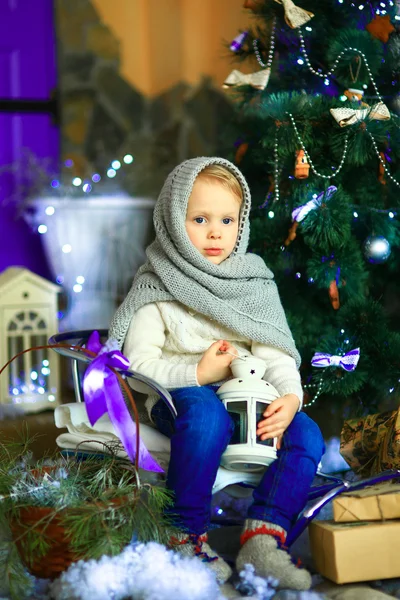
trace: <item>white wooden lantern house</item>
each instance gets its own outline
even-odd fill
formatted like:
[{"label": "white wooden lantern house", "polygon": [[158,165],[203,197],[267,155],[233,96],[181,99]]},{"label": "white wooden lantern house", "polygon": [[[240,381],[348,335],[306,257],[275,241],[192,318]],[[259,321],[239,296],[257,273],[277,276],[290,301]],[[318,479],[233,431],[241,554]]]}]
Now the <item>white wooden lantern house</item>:
[{"label": "white wooden lantern house", "polygon": [[253,356],[245,356],[232,360],[231,369],[235,378],[225,383],[218,389],[217,394],[232,418],[235,426],[233,435],[227,448],[221,458],[221,463],[226,469],[253,472],[261,471],[276,458],[276,438],[264,440],[259,439],[256,434],[257,423],[262,420],[264,411],[271,402],[279,397],[277,390],[269,383],[262,379],[265,372],[265,362]]},{"label": "white wooden lantern house", "polygon": [[[60,287],[22,267],[11,267],[0,273],[0,362],[1,366],[21,351],[34,346],[46,345],[50,336],[57,332],[57,294],[61,291]],[[0,404],[17,404],[27,412],[36,412],[44,409],[53,408],[59,403],[59,366],[58,355],[49,348],[26,353],[14,360],[0,377]]]}]

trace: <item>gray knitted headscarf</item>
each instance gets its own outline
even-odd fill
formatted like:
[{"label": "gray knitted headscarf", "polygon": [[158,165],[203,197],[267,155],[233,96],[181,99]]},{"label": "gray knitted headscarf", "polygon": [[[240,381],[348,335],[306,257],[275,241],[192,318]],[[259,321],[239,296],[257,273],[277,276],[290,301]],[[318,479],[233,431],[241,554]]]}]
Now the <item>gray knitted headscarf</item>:
[{"label": "gray knitted headscarf", "polygon": [[[132,317],[137,310],[147,303],[166,301],[177,301],[185,306],[214,320],[248,339],[279,348],[293,357],[299,367],[300,358],[286,320],[272,273],[258,255],[246,253],[249,236],[249,216],[251,197],[248,185],[241,172],[230,162],[222,158],[200,157],[184,161],[171,172],[162,189],[154,210],[155,241],[146,249],[147,262],[138,270],[129,293],[113,318],[110,328],[110,337],[115,338],[122,348]],[[210,165],[221,165],[233,173],[240,183],[243,193],[237,242],[230,256],[218,265],[206,260],[190,241],[185,226],[188,201],[196,178],[203,169]]]}]

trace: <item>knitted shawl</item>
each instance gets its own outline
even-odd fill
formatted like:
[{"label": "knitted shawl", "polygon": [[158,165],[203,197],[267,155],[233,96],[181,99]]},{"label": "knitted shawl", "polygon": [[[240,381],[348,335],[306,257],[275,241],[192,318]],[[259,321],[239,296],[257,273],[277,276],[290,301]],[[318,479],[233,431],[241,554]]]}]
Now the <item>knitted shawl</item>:
[{"label": "knitted shawl", "polygon": [[[109,335],[122,347],[132,318],[136,311],[145,304],[163,301],[176,301],[195,311],[212,319],[250,340],[281,349],[293,357],[299,367],[300,357],[291,334],[272,274],[260,257],[251,253],[246,253],[249,235],[249,214],[251,203],[250,190],[242,173],[230,162],[222,158],[200,157],[185,161],[176,167],[167,178],[154,209],[155,240],[146,250],[147,262],[139,268],[126,298],[116,312],[111,323]],[[234,174],[242,187],[243,195],[236,245],[230,256],[218,265],[209,261],[192,245],[186,232],[185,223],[188,201],[196,178],[205,167],[213,164],[222,165]]]}]

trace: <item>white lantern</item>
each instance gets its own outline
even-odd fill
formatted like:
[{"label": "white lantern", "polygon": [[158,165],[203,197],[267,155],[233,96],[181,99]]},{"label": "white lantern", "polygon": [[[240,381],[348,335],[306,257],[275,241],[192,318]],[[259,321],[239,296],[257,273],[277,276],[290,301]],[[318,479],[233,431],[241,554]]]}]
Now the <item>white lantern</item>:
[{"label": "white lantern", "polygon": [[[24,268],[18,267],[11,267],[0,273],[0,367],[17,354],[28,348],[47,345],[49,336],[57,332],[57,296],[61,288]],[[49,349],[40,349],[23,354],[11,363],[0,379],[0,404],[16,404],[26,412],[37,412],[44,409],[54,408],[60,402],[59,385],[59,357]]]},{"label": "white lantern", "polygon": [[228,469],[235,470],[253,472],[261,471],[276,458],[276,438],[263,440],[256,436],[257,423],[263,419],[263,414],[271,402],[279,397],[277,390],[269,383],[262,379],[265,372],[265,362],[253,356],[245,356],[232,360],[231,369],[235,378],[225,383],[218,389],[217,394],[233,420],[235,428],[230,443],[221,458],[221,465]]}]

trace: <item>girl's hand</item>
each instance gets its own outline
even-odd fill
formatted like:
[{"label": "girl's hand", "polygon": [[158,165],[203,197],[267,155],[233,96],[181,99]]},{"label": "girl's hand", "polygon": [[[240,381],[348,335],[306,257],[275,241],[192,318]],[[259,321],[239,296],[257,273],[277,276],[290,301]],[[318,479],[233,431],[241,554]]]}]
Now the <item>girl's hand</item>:
[{"label": "girl's hand", "polygon": [[278,448],[281,446],[281,438],[284,432],[290,424],[298,410],[299,406],[299,398],[294,394],[288,394],[271,402],[263,414],[265,418],[258,423],[256,433],[263,442],[263,440],[278,437]]},{"label": "girl's hand", "polygon": [[206,350],[197,366],[197,379],[200,385],[208,385],[225,379],[231,376],[232,374],[230,366],[235,357],[230,354],[224,354],[228,351],[237,356],[238,354],[236,348],[224,340],[220,340],[214,343]]}]

